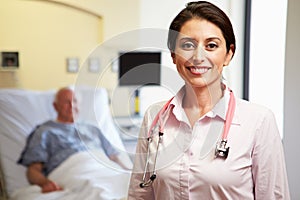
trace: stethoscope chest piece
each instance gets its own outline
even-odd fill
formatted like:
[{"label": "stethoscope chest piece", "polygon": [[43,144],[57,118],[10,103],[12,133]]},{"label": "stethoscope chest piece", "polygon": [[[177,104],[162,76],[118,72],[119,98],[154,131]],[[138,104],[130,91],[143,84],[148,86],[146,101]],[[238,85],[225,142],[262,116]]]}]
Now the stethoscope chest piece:
[{"label": "stethoscope chest piece", "polygon": [[229,151],[229,147],[226,147],[227,140],[223,140],[218,144],[217,145],[215,151],[215,155],[216,159],[217,157],[225,159],[227,158]]}]

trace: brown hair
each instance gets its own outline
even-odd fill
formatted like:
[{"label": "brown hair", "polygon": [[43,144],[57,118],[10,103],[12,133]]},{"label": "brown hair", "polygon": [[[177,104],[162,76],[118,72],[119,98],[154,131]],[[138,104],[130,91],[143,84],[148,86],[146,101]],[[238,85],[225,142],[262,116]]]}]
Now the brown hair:
[{"label": "brown hair", "polygon": [[214,24],[220,28],[225,39],[226,43],[227,53],[231,49],[234,55],[236,45],[234,32],[230,20],[226,14],[219,8],[213,4],[205,1],[198,1],[192,2],[187,3],[185,8],[173,19],[169,28],[168,39],[167,44],[170,51],[174,52],[176,45],[176,40],[179,32],[184,23],[194,18],[204,19]]}]

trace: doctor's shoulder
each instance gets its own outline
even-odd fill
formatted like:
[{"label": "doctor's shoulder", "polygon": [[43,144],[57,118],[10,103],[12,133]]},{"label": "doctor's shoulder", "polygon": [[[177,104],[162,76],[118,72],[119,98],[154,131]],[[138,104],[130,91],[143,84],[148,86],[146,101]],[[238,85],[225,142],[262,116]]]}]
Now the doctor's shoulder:
[{"label": "doctor's shoulder", "polygon": [[141,128],[143,129],[144,128],[147,132],[148,130],[148,129],[151,125],[158,114],[164,106],[168,101],[167,100],[165,101],[161,101],[151,104],[146,110],[143,116],[143,123]]},{"label": "doctor's shoulder", "polygon": [[150,120],[150,122],[154,119],[159,112],[167,102],[167,100],[163,101],[161,101],[151,104],[146,110],[144,116],[144,120],[146,119]]},{"label": "doctor's shoulder", "polygon": [[249,114],[253,117],[257,117],[267,115],[274,115],[273,111],[269,108],[265,106],[260,104],[254,103],[253,102],[241,99],[237,99],[236,104],[236,112],[240,115],[242,115],[246,113],[249,115]]},{"label": "doctor's shoulder", "polygon": [[257,130],[262,129],[264,125],[265,126],[271,126],[278,132],[277,124],[276,120],[275,115],[271,109],[263,105],[251,102],[241,99],[237,99],[236,104],[236,115],[241,124],[248,124],[248,126],[256,127]]}]

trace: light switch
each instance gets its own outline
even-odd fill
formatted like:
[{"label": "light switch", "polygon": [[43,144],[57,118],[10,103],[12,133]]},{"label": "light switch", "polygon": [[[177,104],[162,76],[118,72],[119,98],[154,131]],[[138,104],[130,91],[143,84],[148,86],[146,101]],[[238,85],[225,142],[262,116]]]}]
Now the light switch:
[{"label": "light switch", "polygon": [[95,73],[99,72],[100,68],[100,62],[99,58],[89,58],[89,72]]},{"label": "light switch", "polygon": [[72,73],[77,73],[79,68],[79,59],[77,58],[67,58],[67,72]]}]

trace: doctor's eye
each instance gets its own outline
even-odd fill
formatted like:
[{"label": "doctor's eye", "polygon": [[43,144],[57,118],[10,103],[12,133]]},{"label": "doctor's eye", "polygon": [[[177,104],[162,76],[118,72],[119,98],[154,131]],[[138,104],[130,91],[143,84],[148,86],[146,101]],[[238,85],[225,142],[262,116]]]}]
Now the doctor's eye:
[{"label": "doctor's eye", "polygon": [[218,46],[216,43],[212,42],[211,42],[207,44],[206,47],[207,50],[213,50],[219,47]]},{"label": "doctor's eye", "polygon": [[183,42],[180,46],[183,50],[187,50],[188,51],[193,50],[197,47],[196,46],[193,42],[189,41],[185,41],[187,42]]}]

